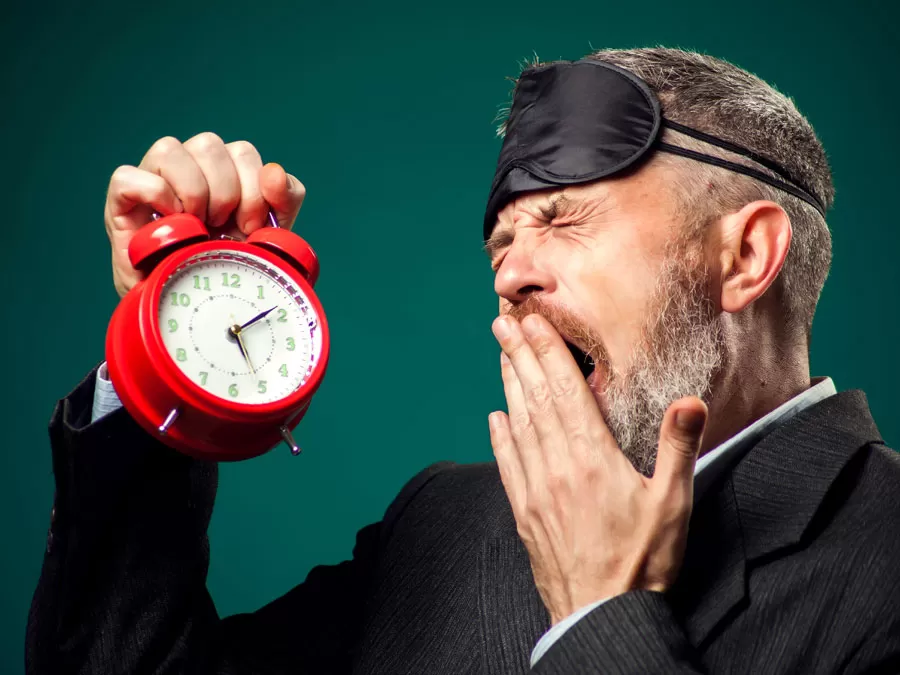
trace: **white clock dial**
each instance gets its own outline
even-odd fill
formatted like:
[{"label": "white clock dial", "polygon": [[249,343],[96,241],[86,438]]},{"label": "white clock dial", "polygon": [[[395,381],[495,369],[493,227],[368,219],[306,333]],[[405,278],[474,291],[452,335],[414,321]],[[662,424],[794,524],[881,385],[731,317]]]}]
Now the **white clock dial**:
[{"label": "white clock dial", "polygon": [[321,356],[322,345],[319,318],[305,293],[266,261],[249,253],[224,250],[205,253],[189,259],[176,270],[165,284],[158,312],[159,326],[166,350],[184,374],[208,393],[236,403],[261,404],[280,400],[291,394],[306,381]]}]

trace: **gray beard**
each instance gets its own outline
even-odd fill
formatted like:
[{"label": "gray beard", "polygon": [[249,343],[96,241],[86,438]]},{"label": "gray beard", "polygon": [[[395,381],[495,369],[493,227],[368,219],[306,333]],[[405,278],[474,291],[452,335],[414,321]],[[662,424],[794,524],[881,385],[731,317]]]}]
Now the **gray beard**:
[{"label": "gray beard", "polygon": [[723,327],[708,296],[708,271],[695,256],[686,255],[688,251],[682,249],[669,257],[658,280],[657,290],[651,303],[653,310],[644,325],[641,343],[636,346],[624,369],[607,368],[608,376],[605,381],[606,403],[601,410],[606,423],[622,451],[638,471],[650,477],[655,469],[661,424],[666,410],[675,399],[690,395],[697,396],[709,404],[714,380],[725,362],[726,346]]}]

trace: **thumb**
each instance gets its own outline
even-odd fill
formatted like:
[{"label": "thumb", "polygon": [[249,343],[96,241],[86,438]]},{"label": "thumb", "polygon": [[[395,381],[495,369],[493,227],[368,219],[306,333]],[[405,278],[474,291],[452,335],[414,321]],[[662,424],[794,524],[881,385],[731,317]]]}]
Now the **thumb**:
[{"label": "thumb", "polygon": [[660,481],[662,489],[667,490],[676,484],[692,490],[694,468],[701,445],[708,414],[707,406],[701,399],[692,396],[679,399],[671,404],[665,414],[661,427],[654,482]]},{"label": "thumb", "polygon": [[292,227],[306,194],[305,186],[295,177],[288,174],[278,163],[269,163],[262,168],[259,175],[261,195],[271,208],[275,215],[280,226],[288,229]]}]

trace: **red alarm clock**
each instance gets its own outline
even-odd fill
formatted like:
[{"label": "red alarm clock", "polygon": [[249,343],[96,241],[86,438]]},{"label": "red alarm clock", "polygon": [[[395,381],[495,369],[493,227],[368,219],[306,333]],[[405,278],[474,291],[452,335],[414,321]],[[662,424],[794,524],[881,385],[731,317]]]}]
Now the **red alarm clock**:
[{"label": "red alarm clock", "polygon": [[259,456],[284,439],[295,455],[300,452],[291,432],[305,412],[324,375],[329,355],[329,334],[323,309],[312,288],[320,271],[314,251],[300,236],[280,227],[270,211],[270,226],[255,230],[244,242],[228,237],[213,240],[203,223],[191,214],[175,214],[156,219],[136,232],[128,248],[132,265],[146,275],[119,303],[107,328],[106,351],[110,379],[125,408],[143,428],[169,446],[195,457],[213,460],[238,460]]}]

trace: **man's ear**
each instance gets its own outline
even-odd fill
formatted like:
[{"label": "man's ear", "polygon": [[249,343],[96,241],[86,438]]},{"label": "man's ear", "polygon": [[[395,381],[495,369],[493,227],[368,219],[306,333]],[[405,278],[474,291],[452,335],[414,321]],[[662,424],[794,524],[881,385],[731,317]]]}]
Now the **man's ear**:
[{"label": "man's ear", "polygon": [[749,203],[737,212],[727,215],[720,221],[721,233],[720,259],[722,266],[721,306],[724,311],[734,314],[741,311],[765,293],[781,270],[788,252],[792,236],[792,229],[789,217],[782,207],[773,202],[761,200]]}]

